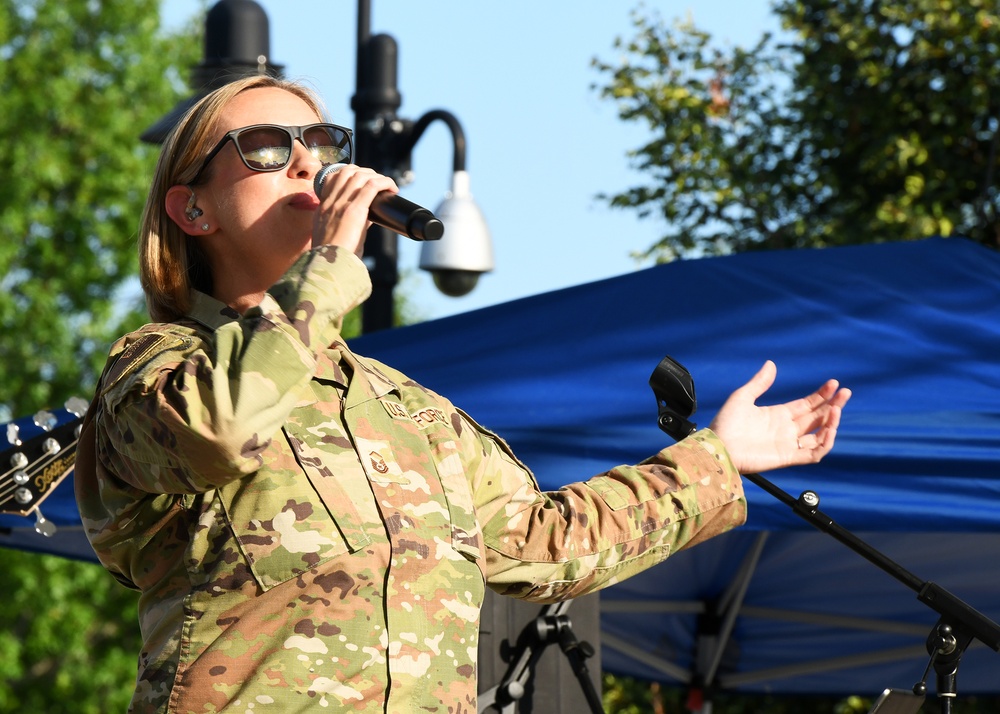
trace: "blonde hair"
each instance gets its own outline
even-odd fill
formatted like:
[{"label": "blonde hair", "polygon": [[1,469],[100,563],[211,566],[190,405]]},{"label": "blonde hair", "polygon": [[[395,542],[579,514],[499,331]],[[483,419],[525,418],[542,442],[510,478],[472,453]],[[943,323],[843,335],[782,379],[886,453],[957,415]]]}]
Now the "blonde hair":
[{"label": "blonde hair", "polygon": [[[190,309],[192,288],[211,292],[211,273],[209,264],[196,239],[185,234],[166,212],[166,193],[172,186],[189,184],[194,178],[199,167],[216,142],[218,117],[234,97],[247,90],[258,88],[278,88],[302,98],[321,118],[324,113],[320,101],[312,90],[300,83],[262,74],[233,81],[208,94],[185,113],[164,143],[156,168],[141,220],[139,236],[139,270],[141,285],[146,297],[147,309],[153,321],[168,322],[181,318]],[[211,164],[204,175],[210,176]]]}]

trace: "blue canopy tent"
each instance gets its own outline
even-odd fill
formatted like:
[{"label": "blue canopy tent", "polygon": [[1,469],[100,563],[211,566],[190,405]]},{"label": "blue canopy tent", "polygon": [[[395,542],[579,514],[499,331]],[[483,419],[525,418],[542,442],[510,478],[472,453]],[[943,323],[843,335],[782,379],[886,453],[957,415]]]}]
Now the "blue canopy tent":
[{"label": "blue canopy tent", "polygon": [[[835,449],[822,464],[765,475],[793,496],[808,488],[820,494],[822,512],[918,577],[939,584],[996,622],[1000,615],[1000,473],[1000,254],[961,238],[797,251],[764,252],[680,262],[355,340],[356,351],[387,362],[449,398],[506,439],[548,489],[645,457],[671,441],[656,425],[657,405],[647,379],[667,353],[688,368],[695,381],[699,408],[693,419],[704,427],[730,391],[746,381],[767,358],[778,364],[778,379],[765,400],[773,403],[801,396],[832,376],[854,390]],[[748,482],[750,515],[747,527],[671,557],[666,563],[601,593],[602,666],[609,671],[721,691],[830,694],[879,692],[886,686],[908,688],[922,677],[928,658],[925,642],[938,617],[904,585],[801,518],[773,497]],[[43,504],[46,517],[60,527],[51,539],[34,534],[30,519],[2,515],[0,544],[89,558],[67,481]],[[975,642],[962,659],[958,681],[959,694],[1000,693],[1000,654]]]}]

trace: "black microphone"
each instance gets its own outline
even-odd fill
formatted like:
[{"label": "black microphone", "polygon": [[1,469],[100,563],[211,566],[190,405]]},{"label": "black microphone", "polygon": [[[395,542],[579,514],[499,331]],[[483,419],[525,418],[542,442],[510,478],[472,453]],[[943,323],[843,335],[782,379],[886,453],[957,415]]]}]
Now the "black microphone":
[{"label": "black microphone", "polygon": [[[382,191],[374,199],[369,210],[369,221],[417,241],[434,240],[440,239],[444,232],[444,225],[432,212],[389,191]],[[314,179],[314,189],[317,197],[322,196],[323,183],[329,175],[338,171],[344,164],[325,164],[317,173]]]}]

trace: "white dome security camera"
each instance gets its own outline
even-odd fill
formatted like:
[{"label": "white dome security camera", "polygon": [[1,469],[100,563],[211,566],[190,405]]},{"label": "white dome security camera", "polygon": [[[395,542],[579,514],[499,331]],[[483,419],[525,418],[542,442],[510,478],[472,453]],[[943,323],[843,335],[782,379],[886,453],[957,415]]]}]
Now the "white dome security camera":
[{"label": "white dome security camera", "polygon": [[444,235],[440,240],[424,242],[421,248],[419,267],[432,273],[435,284],[442,293],[452,297],[464,296],[473,290],[481,274],[492,271],[494,264],[490,234],[484,218],[469,189],[470,180],[467,171],[455,171],[452,180],[452,189],[434,212],[444,225]]}]

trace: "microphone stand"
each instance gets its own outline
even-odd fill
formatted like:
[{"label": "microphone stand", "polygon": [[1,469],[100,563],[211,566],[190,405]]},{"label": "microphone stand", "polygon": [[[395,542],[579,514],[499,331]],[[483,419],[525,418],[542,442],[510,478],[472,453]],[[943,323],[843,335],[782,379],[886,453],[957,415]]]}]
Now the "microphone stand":
[{"label": "microphone stand", "polygon": [[[818,509],[820,499],[816,491],[806,490],[796,499],[758,474],[749,473],[741,475],[786,505],[816,528],[832,536],[916,592],[919,600],[938,613],[939,618],[925,643],[931,657],[924,675],[924,681],[932,665],[937,675],[937,694],[940,701],[942,714],[950,714],[952,703],[957,696],[957,673],[961,657],[974,638],[1000,653],[1000,626],[940,585],[922,580],[838,524]],[[694,432],[697,427],[687,419],[697,410],[693,380],[685,368],[668,356],[656,367],[649,381],[658,402],[658,426],[675,440],[679,440]],[[915,694],[924,695],[927,687],[923,680],[912,687]]]},{"label": "microphone stand", "polygon": [[514,714],[517,702],[525,695],[535,666],[547,647],[552,644],[558,644],[562,652],[566,656],[586,698],[589,709],[594,714],[603,714],[603,703],[591,680],[585,660],[595,655],[595,649],[589,642],[577,640],[570,619],[565,613],[572,601],[564,601],[544,606],[537,618],[525,626],[520,635],[514,652],[510,659],[511,663],[499,684],[478,695],[478,710],[480,714],[491,709],[506,714]]}]

